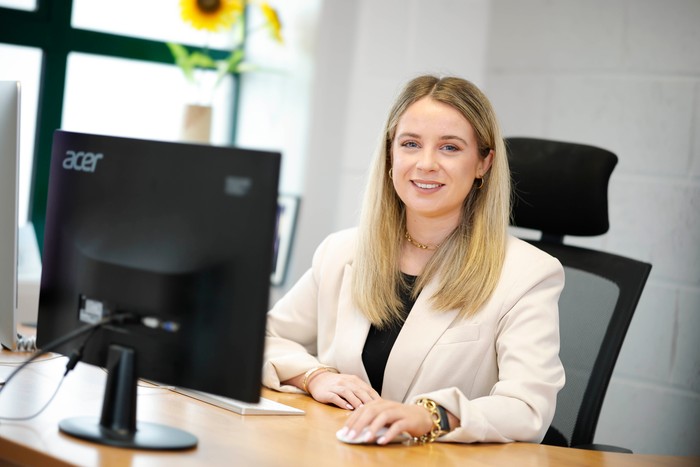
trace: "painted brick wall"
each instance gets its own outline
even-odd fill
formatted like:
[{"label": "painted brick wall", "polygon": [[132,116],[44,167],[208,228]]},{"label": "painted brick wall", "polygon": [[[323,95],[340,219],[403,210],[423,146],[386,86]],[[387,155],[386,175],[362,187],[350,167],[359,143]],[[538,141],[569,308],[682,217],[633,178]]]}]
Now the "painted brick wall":
[{"label": "painted brick wall", "polygon": [[600,419],[596,441],[628,447],[639,453],[700,454],[700,282],[700,0],[353,0],[323,0],[315,54],[315,79],[301,216],[295,240],[289,286],[309,267],[313,250],[329,232],[356,224],[366,171],[386,112],[398,89],[410,77],[422,72],[462,75],[483,87],[494,103],[507,135],[540,136],[600,145],[616,152],[620,160],[610,182],[611,230],[607,235],[573,242],[651,262],[654,267],[623,348]]},{"label": "painted brick wall", "polygon": [[639,453],[700,455],[700,277],[700,0],[493,0],[492,5],[486,84],[486,91],[496,106],[506,135],[537,136],[593,144],[612,150],[620,158],[609,185],[611,228],[608,234],[593,239],[568,241],[652,262],[653,270],[632,323],[613,376],[598,427],[596,442],[626,446]]}]

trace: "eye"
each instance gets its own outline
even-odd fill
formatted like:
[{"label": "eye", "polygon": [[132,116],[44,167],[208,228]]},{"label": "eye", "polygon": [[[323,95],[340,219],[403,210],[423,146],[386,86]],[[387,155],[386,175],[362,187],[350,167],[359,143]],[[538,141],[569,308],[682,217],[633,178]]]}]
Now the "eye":
[{"label": "eye", "polygon": [[417,148],[419,147],[417,142],[410,140],[400,143],[402,147],[413,148]]},{"label": "eye", "polygon": [[456,146],[452,144],[446,144],[441,147],[441,149],[445,151],[452,152],[459,151],[459,147]]}]

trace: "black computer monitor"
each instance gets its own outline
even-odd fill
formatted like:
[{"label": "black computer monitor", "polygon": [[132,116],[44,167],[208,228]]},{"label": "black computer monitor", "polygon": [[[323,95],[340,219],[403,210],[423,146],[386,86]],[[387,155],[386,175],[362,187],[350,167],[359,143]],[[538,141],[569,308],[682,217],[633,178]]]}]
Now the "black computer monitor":
[{"label": "black computer monitor", "polygon": [[[280,154],[236,148],[154,141],[60,131],[54,134],[47,205],[37,338],[39,348],[86,325],[118,315],[123,318],[98,328],[86,343],[82,361],[109,369],[109,375],[101,417],[66,419],[59,428],[68,434],[110,445],[151,449],[180,449],[194,446],[198,440],[186,432],[161,425],[136,423],[136,377],[252,402],[259,401],[265,325],[268,302],[277,206]],[[52,350],[67,354],[80,347],[80,342],[71,342]]]}]

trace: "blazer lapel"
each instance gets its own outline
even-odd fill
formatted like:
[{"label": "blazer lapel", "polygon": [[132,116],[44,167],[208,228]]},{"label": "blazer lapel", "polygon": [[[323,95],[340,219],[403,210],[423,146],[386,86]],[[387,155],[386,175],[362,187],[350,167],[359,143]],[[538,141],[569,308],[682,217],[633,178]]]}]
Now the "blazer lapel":
[{"label": "blazer lapel", "polygon": [[427,355],[437,341],[458,315],[458,310],[452,310],[444,312],[437,312],[430,304],[430,298],[435,292],[437,286],[436,281],[431,281],[419,295],[412,309],[397,338],[387,361],[382,392],[382,398],[397,401],[404,401],[416,377],[419,368]]}]

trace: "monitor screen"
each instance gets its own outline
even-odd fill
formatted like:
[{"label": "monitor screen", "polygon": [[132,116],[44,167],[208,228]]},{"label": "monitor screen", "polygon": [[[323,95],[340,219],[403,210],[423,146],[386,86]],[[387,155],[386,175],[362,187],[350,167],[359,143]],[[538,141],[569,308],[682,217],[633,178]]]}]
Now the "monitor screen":
[{"label": "monitor screen", "polygon": [[[87,324],[125,313],[129,318],[100,327],[87,341],[82,361],[113,370],[125,364],[138,377],[251,402],[259,401],[263,350],[277,207],[280,154],[236,148],[155,141],[58,131],[54,135],[50,171],[37,334],[39,348]],[[143,445],[136,438],[146,430],[139,429],[123,437],[108,425],[124,414],[105,415],[108,393],[126,384],[128,392],[135,391],[135,382],[108,383],[100,426],[73,427],[72,422],[62,421],[61,431],[108,444],[157,449],[170,447]],[[80,342],[69,342],[54,350],[68,355],[79,346]]]}]

